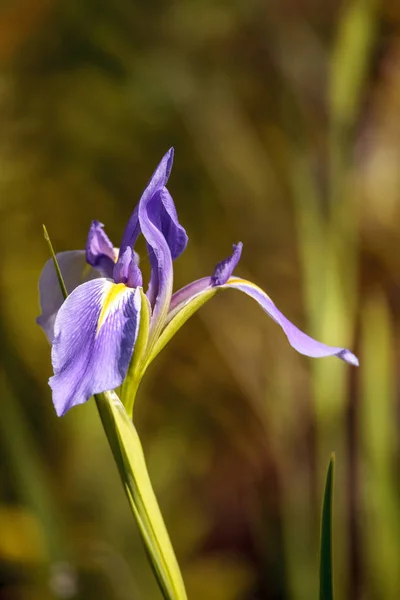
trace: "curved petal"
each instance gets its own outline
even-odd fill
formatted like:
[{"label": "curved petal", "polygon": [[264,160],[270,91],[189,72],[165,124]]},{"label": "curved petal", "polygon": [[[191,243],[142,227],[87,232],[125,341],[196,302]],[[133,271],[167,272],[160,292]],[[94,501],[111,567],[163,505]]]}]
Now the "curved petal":
[{"label": "curved petal", "polygon": [[142,201],[149,200],[157,190],[158,191],[166,185],[172,168],[174,152],[173,147],[164,155],[149,181],[149,182],[144,191],[138,205],[135,208],[130,218],[123,234],[120,247],[122,253],[129,245],[132,249],[140,233],[139,216],[139,206]]},{"label": "curved petal", "polygon": [[158,201],[149,207],[153,211],[149,216],[163,234],[167,242],[171,252],[172,259],[175,260],[185,249],[188,241],[188,237],[185,230],[179,222],[177,213],[173,199],[166,187],[164,187],[153,197]]},{"label": "curved petal", "polygon": [[166,187],[162,187],[158,189],[149,184],[142,196],[129,221],[121,243],[121,252],[127,247],[133,247],[141,231],[139,216],[139,207],[140,203],[147,203],[148,217],[164,236],[170,249],[172,259],[175,260],[185,249],[188,241],[188,237],[184,228],[179,222],[177,213],[173,199]]},{"label": "curved petal", "polygon": [[317,358],[331,356],[335,356],[357,367],[359,363],[357,357],[347,349],[338,347],[331,346],[321,343],[304,333],[288,320],[263,290],[251,282],[238,278],[232,277],[220,288],[225,289],[233,288],[243,292],[257,301],[261,307],[283,330],[291,346],[300,353],[312,357]]},{"label": "curved petal", "polygon": [[[182,253],[186,246],[188,238],[184,229],[179,222],[173,200],[165,186],[172,168],[173,156],[172,147],[161,160],[132,215],[124,232],[121,244],[121,255],[127,247],[133,247],[140,233],[145,237],[152,269],[147,295],[153,309],[152,326],[152,331],[159,331],[165,318],[172,292],[172,261]],[[154,339],[155,334],[151,333]]]},{"label": "curved petal", "polygon": [[173,282],[173,270],[171,253],[167,242],[163,234],[151,220],[148,209],[152,199],[153,198],[142,199],[139,205],[139,216],[140,228],[146,240],[149,252],[151,267],[151,277],[147,294],[152,308],[152,313],[150,330],[149,345],[153,345],[152,344],[160,332],[167,316],[169,306],[172,294]]},{"label": "curved petal", "polygon": [[113,270],[117,257],[117,253],[108,237],[104,231],[104,225],[95,219],[91,224],[88,235],[86,245],[86,260],[88,264],[98,269],[104,277],[112,277]]},{"label": "curved petal", "polygon": [[[53,342],[54,332],[54,324],[58,311],[63,303],[64,299],[61,291],[53,261],[50,258],[45,264],[40,276],[39,283],[40,304],[42,313],[37,319],[37,323],[42,327],[50,342]],[[99,271],[88,265],[86,261],[86,254],[84,250],[60,252],[56,256],[68,293],[70,293],[78,286],[87,281],[100,277]]]},{"label": "curved petal", "polygon": [[133,288],[138,287],[142,287],[142,274],[137,262],[136,257],[131,248],[128,246],[120,256],[113,269],[113,278],[115,283],[123,283],[129,287]]},{"label": "curved petal", "polygon": [[141,301],[140,289],[131,289],[122,284],[115,284],[110,280],[102,278],[82,284],[68,296],[57,315],[54,331],[55,335],[52,350],[52,360],[54,375],[49,381],[53,394],[53,402],[58,416],[62,415],[73,406],[84,403],[94,394],[114,389],[120,385],[125,378],[132,355],[139,328]]},{"label": "curved petal", "polygon": [[300,353],[314,358],[329,356],[335,356],[358,367],[358,360],[356,356],[345,348],[329,346],[314,339],[301,331],[284,316],[269,297],[262,289],[250,282],[243,279],[231,277],[224,285],[213,286],[212,278],[206,277],[196,281],[175,293],[172,298],[168,316],[161,334],[157,340],[149,355],[146,366],[151,362],[179,329],[203,304],[213,297],[217,292],[228,289],[238,289],[256,300],[263,310],[282,328],[292,347]]}]

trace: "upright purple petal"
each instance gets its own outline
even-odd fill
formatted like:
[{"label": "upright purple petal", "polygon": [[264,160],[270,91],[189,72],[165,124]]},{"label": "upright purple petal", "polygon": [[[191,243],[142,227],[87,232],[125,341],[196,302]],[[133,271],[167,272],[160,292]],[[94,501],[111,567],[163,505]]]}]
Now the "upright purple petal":
[{"label": "upright purple petal", "polygon": [[131,359],[139,327],[141,303],[140,290],[128,288],[123,284],[115,284],[106,279],[99,279],[85,283],[74,290],[67,298],[58,313],[55,324],[55,336],[52,349],[52,362],[55,375],[49,379],[49,383],[53,391],[53,402],[57,413],[60,417],[73,406],[86,402],[92,395],[116,388],[123,382]]},{"label": "upright purple petal", "polygon": [[152,332],[151,337],[153,339],[162,326],[167,314],[172,293],[173,281],[173,273],[172,258],[169,246],[163,234],[157,227],[150,218],[151,212],[149,208],[152,198],[141,199],[139,206],[139,217],[140,227],[148,246],[151,266],[151,276],[147,295],[153,310],[152,311],[151,328]]},{"label": "upright purple petal", "polygon": [[153,214],[151,217],[153,221],[161,231],[166,239],[171,252],[172,259],[175,260],[185,249],[188,241],[188,237],[185,230],[179,222],[173,199],[168,190],[164,187],[158,193],[154,195],[151,209]]},{"label": "upright purple petal", "polygon": [[348,350],[344,348],[331,346],[319,342],[301,331],[283,315],[265,292],[260,288],[251,282],[238,278],[230,278],[227,283],[220,287],[227,289],[233,288],[243,292],[257,301],[261,307],[283,330],[291,346],[300,353],[315,358],[330,356],[335,356],[351,364],[358,366],[359,362],[356,356]]},{"label": "upright purple petal", "polygon": [[118,260],[114,267],[113,276],[115,283],[123,283],[129,287],[133,288],[142,286],[142,273],[136,261],[136,257],[131,248],[127,247],[124,252],[120,255]]},{"label": "upright purple petal", "polygon": [[[39,279],[39,285],[40,303],[42,314],[37,318],[37,322],[44,330],[50,342],[53,342],[54,332],[54,323],[58,312],[64,301],[54,266],[53,260],[49,259],[45,264]],[[87,281],[100,277],[101,275],[98,270],[93,268],[87,264],[84,250],[60,252],[56,256],[68,293],[70,293],[78,286]]]},{"label": "upright purple petal", "polygon": [[86,244],[86,259],[88,264],[98,269],[102,273],[104,277],[111,277],[116,259],[116,252],[111,242],[103,229],[104,225],[95,219],[91,224]]},{"label": "upright purple petal", "polygon": [[140,203],[147,201],[154,195],[154,193],[166,186],[172,168],[174,152],[172,147],[164,156],[151,177],[148,184],[145,189],[139,202],[132,214],[129,220],[123,235],[120,246],[121,251],[125,250],[125,248],[129,246],[133,248],[139,235],[141,230],[139,222],[139,207]]},{"label": "upright purple petal", "polygon": [[172,167],[173,157],[173,149],[170,149],[163,158],[154,173],[129,221],[121,241],[121,254],[128,246],[132,248],[141,232],[146,240],[151,266],[151,274],[147,295],[153,309],[152,314],[152,325],[153,339],[155,330],[159,330],[166,316],[172,292],[173,275],[172,262],[186,247],[187,237],[185,230],[179,223],[175,207],[171,196],[165,187]]}]

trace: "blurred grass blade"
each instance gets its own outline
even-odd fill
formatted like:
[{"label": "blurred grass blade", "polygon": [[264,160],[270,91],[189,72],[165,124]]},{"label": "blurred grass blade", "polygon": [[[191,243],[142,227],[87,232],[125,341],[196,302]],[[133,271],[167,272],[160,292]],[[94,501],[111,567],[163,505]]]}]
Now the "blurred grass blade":
[{"label": "blurred grass blade", "polygon": [[186,593],[178,564],[151,485],[140,441],[136,430],[124,407],[116,394],[110,391],[96,396],[97,406],[125,488],[131,508],[135,515],[145,547],[158,582],[166,600],[186,600]]},{"label": "blurred grass blade", "polygon": [[361,397],[359,419],[360,445],[360,454],[363,466],[363,478],[361,484],[360,535],[362,542],[362,558],[367,588],[383,598],[400,598],[399,562],[400,558],[400,532],[396,524],[400,524],[399,481],[396,459],[398,444],[398,434],[397,411],[398,399],[396,385],[398,374],[398,367],[396,359],[396,327],[390,303],[383,289],[377,287],[368,297],[363,307],[361,347],[363,367],[361,374]]},{"label": "blurred grass blade", "polygon": [[332,546],[332,515],[333,493],[334,469],[334,465],[335,457],[332,453],[329,463],[327,473],[323,502],[321,526],[320,559],[320,587],[319,600],[333,600],[334,596],[333,591],[333,569]]},{"label": "blurred grass blade", "polygon": [[71,551],[68,540],[64,530],[62,515],[52,493],[49,481],[49,475],[39,453],[30,425],[10,384],[7,373],[0,366],[0,382],[2,409],[2,416],[0,420],[0,449],[2,453],[2,469],[7,461],[13,474],[13,484],[19,503],[31,510],[38,520],[46,545],[46,560],[54,564],[60,563],[67,564],[71,557]]},{"label": "blurred grass blade", "polygon": [[351,127],[358,114],[362,92],[370,62],[370,58],[378,25],[377,12],[379,4],[377,0],[353,0],[343,5],[342,13],[339,24],[332,60],[330,83],[330,114],[333,120],[339,123],[343,127]]}]

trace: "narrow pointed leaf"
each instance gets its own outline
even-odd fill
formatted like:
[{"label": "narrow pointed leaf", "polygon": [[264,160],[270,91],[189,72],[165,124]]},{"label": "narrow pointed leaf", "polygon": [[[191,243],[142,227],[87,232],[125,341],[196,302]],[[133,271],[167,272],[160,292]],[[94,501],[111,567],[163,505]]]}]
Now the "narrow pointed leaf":
[{"label": "narrow pointed leaf", "polygon": [[43,225],[44,235],[46,242],[47,242],[57,275],[57,276],[64,299],[66,298],[68,294],[61,272],[52,244],[45,225]]},{"label": "narrow pointed leaf", "polygon": [[320,585],[319,600],[334,600],[333,587],[333,567],[332,544],[332,511],[333,497],[334,465],[335,457],[332,453],[328,467],[323,502],[321,526],[320,555]]}]

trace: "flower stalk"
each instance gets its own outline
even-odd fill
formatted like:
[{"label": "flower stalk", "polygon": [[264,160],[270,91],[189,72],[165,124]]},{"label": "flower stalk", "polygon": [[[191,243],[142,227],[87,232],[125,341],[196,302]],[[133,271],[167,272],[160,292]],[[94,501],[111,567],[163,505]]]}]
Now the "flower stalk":
[{"label": "flower stalk", "polygon": [[132,421],[115,392],[109,391],[95,396],[97,408],[109,443],[131,508],[137,524],[153,571],[165,600],[183,600],[187,598],[183,581],[177,561],[154,493],[148,473],[140,440]]},{"label": "flower stalk", "polygon": [[[150,564],[165,600],[186,600],[187,596],[177,560],[152,487],[139,437],[130,417],[133,407],[133,403],[140,380],[140,362],[137,357],[141,355],[140,347],[147,335],[149,319],[145,315],[142,319],[136,347],[124,386],[128,404],[128,411],[114,391],[108,391],[94,395],[101,422],[116,464],[130,506],[139,529]],[[44,226],[44,233],[56,271],[62,294],[66,299],[67,291],[49,235]]]}]

